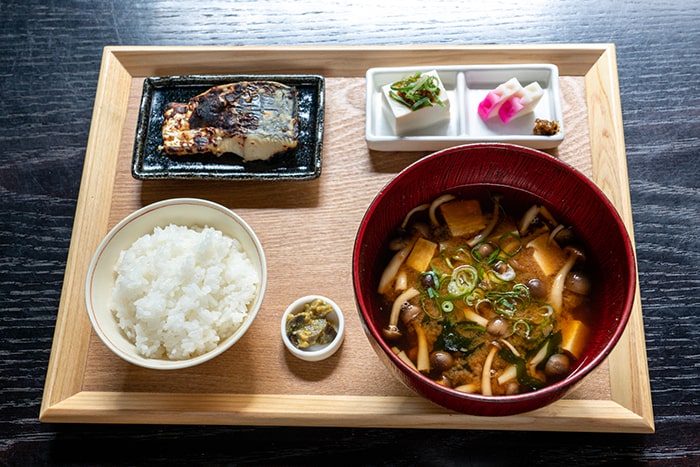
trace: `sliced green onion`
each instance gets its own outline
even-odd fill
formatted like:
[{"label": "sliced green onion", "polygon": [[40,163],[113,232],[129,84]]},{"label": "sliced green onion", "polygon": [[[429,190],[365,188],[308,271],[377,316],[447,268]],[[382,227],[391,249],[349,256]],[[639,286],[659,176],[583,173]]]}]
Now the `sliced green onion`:
[{"label": "sliced green onion", "polygon": [[481,301],[484,301],[485,294],[482,288],[476,288],[465,298],[465,302],[470,306],[477,308]]},{"label": "sliced green onion", "polygon": [[416,101],[410,106],[412,110],[417,110],[425,106],[429,106],[431,104],[431,100],[430,98],[426,96],[427,97],[423,97]]},{"label": "sliced green onion", "polygon": [[516,334],[519,328],[523,328],[524,330],[524,335],[526,339],[530,338],[531,329],[531,325],[527,321],[523,319],[519,319],[513,323],[513,333]]},{"label": "sliced green onion", "polygon": [[[520,283],[518,283],[513,286],[512,291],[522,297],[523,299],[530,300],[530,292],[529,288],[525,285]],[[553,313],[553,308],[552,311]]]},{"label": "sliced green onion", "polygon": [[[479,263],[488,264],[492,264],[497,258],[498,260],[501,250],[500,245],[494,243],[489,241],[483,241],[478,243],[471,248],[471,255],[474,260]],[[485,257],[479,252],[479,247],[484,244],[489,244],[493,249],[489,255]]]},{"label": "sliced green onion", "polygon": [[463,265],[454,269],[451,279],[447,287],[448,292],[452,295],[457,296],[463,296],[472,292],[476,286],[478,278],[478,272],[472,265]]},{"label": "sliced green onion", "polygon": [[552,306],[547,304],[543,304],[545,305],[540,306],[540,309],[545,311],[541,315],[546,318],[551,318],[554,314],[554,310]]},{"label": "sliced green onion", "polygon": [[471,254],[468,250],[468,249],[463,246],[456,247],[452,254],[452,259],[463,262],[464,263],[468,263],[470,258]]},{"label": "sliced green onion", "polygon": [[443,260],[450,270],[454,269],[454,266],[453,266],[450,258],[445,254],[445,250],[444,249],[441,251],[441,255]]},{"label": "sliced green onion", "polygon": [[434,300],[426,299],[426,297],[421,297],[420,303],[421,307],[426,315],[430,318],[436,320],[442,318],[442,312],[441,308],[437,306]]},{"label": "sliced green onion", "polygon": [[393,91],[390,91],[389,95],[395,100],[404,105],[408,107],[412,107],[412,103],[404,99],[397,93]]},{"label": "sliced green onion", "polygon": [[[515,232],[509,232],[502,235],[498,240],[498,244],[499,250],[509,257],[513,257],[519,253],[522,249],[522,241],[520,236]],[[510,252],[503,247],[504,240],[509,239],[516,239],[518,246],[514,252]]]},{"label": "sliced green onion", "polygon": [[438,80],[435,76],[424,74],[418,72],[403,80],[391,84],[390,89],[389,96],[398,102],[408,107],[413,111],[436,104],[446,107],[443,101],[438,97],[440,93],[440,88],[438,84]]}]

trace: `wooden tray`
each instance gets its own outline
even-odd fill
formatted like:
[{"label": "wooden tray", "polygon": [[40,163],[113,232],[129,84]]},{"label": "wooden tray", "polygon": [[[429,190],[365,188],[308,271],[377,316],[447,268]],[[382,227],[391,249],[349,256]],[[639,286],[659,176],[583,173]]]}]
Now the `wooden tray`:
[{"label": "wooden tray", "polygon": [[[271,425],[635,432],[650,433],[654,428],[639,291],[627,330],[608,360],[560,401],[532,413],[496,419],[452,413],[417,396],[389,375],[372,350],[360,325],[351,285],[351,248],[361,217],[374,195],[394,174],[426,153],[386,153],[369,151],[364,140],[366,69],[385,66],[553,63],[559,66],[567,137],[553,154],[576,166],[594,180],[612,200],[632,234],[632,221],[614,45],[589,45],[493,46],[323,47],[107,47],[104,52],[76,214],[40,416],[47,422]],[[183,196],[201,197],[222,203],[242,215],[256,231],[266,251],[269,270],[268,290],[259,316],[247,335],[232,349],[207,364],[183,371],[163,372],[138,368],[118,359],[94,336],[84,308],[83,284],[90,257],[107,231],[129,212],[157,200]],[[262,182],[182,181],[136,181],[129,174],[142,81],[148,75],[195,74],[319,74],[326,77],[326,112],[322,176],[312,181]],[[284,348],[278,334],[280,314],[296,297],[313,293],[324,294],[339,303],[347,317],[346,341],[337,355],[323,362],[309,363],[294,359]]]}]

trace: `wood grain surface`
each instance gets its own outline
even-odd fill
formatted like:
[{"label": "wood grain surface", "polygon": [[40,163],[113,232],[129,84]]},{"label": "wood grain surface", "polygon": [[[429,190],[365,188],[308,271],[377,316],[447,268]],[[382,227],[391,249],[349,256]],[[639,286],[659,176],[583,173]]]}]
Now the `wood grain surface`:
[{"label": "wood grain surface", "polygon": [[[496,465],[636,463],[663,465],[697,465],[700,461],[700,392],[698,388],[700,287],[696,265],[700,264],[698,158],[700,151],[700,103],[697,92],[700,67],[700,8],[694,0],[650,2],[633,1],[487,2],[386,2],[376,7],[358,2],[239,2],[107,1],[23,2],[9,0],[1,3],[0,82],[5,111],[1,113],[0,207],[0,463],[8,465],[83,465],[203,463],[243,465],[303,465],[345,461],[368,465]],[[522,432],[516,436],[492,431],[393,429],[132,425],[59,425],[39,423],[38,415],[55,326],[104,45],[244,45],[249,46],[439,44],[518,44],[615,42],[624,130],[628,172],[656,433],[652,435],[616,435]],[[142,456],[132,454],[139,447],[147,450]]]}]

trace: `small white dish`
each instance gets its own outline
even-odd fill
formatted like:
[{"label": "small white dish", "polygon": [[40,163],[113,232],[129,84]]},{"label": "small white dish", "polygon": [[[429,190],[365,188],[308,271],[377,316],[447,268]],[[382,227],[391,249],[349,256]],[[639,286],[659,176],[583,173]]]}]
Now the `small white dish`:
[{"label": "small white dish", "polygon": [[[309,295],[300,298],[291,303],[283,314],[281,320],[281,325],[280,329],[282,341],[289,352],[298,358],[303,360],[312,362],[326,359],[335,354],[342,344],[344,337],[344,316],[339,306],[333,301],[323,296],[317,295]],[[289,316],[296,314],[304,310],[305,305],[314,301],[315,299],[319,299],[325,302],[331,306],[333,310],[327,315],[327,319],[335,328],[337,333],[333,341],[325,345],[315,345],[305,349],[297,348],[292,342],[288,336],[286,327]]]},{"label": "small white dish", "polygon": [[[178,198],[157,202],[141,208],[126,217],[111,229],[97,248],[88,267],[85,284],[85,298],[88,315],[94,330],[103,343],[118,356],[132,364],[151,369],[170,370],[192,367],[214,358],[230,348],[243,336],[252,324],[260,310],[266,289],[267,275],[266,260],[262,246],[254,232],[244,220],[228,208],[207,200],[190,198]],[[210,226],[238,240],[258,275],[258,286],[256,296],[248,307],[248,314],[238,329],[209,352],[184,360],[171,360],[145,357],[136,352],[136,347],[121,330],[111,310],[111,300],[115,279],[114,267],[122,251],[127,249],[139,238],[147,234],[151,234],[156,226],[165,227],[171,224],[193,227]]]},{"label": "small white dish", "polygon": [[[370,68],[366,74],[366,121],[365,136],[369,149],[381,151],[433,151],[463,144],[481,142],[496,142],[516,144],[537,149],[556,148],[562,141],[565,135],[560,93],[558,68],[552,64],[523,64],[519,65],[483,65]],[[418,71],[437,70],[451,103],[450,120],[415,132],[410,135],[400,136],[395,134],[383,111],[384,101],[382,87]],[[533,113],[516,118],[504,125],[498,118],[483,121],[477,112],[478,105],[490,91],[513,77],[517,78],[524,86],[535,81],[542,87],[544,94]],[[552,136],[533,135],[534,122],[536,118],[559,122],[560,132]]]}]

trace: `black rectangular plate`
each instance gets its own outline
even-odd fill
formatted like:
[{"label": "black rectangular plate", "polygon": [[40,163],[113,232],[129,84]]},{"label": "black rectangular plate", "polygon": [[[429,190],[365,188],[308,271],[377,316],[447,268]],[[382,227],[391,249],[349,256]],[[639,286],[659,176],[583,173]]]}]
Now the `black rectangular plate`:
[{"label": "black rectangular plate", "polygon": [[[324,78],[316,75],[189,75],[181,76],[148,77],[144,81],[132,162],[132,176],[141,180],[156,179],[306,180],[318,178],[321,173],[323,124],[324,120]],[[275,155],[267,160],[245,161],[237,155],[228,153],[218,157],[210,153],[184,156],[170,156],[158,148],[163,145],[162,130],[165,108],[169,102],[187,102],[193,97],[215,86],[240,81],[275,81],[298,89],[298,143],[297,147]]]}]

